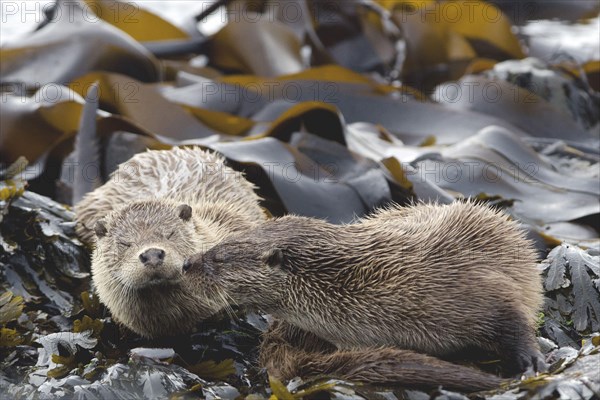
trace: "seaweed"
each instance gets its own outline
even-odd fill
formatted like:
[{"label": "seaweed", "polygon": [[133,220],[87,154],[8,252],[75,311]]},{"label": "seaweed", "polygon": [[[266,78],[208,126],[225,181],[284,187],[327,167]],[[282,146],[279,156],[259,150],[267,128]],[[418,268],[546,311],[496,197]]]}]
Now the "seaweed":
[{"label": "seaweed", "polygon": [[598,285],[598,277],[600,277],[600,257],[573,245],[563,244],[551,250],[546,260],[542,264],[545,279],[544,286],[550,298],[557,302],[547,302],[546,306],[549,314],[553,315],[562,325],[568,325],[571,320],[576,331],[580,333],[600,331],[600,291]]}]

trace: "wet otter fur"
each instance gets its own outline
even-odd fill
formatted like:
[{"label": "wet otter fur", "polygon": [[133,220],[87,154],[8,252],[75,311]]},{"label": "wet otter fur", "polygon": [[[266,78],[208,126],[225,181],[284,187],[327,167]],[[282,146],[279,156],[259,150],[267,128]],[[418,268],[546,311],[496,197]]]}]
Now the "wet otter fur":
[{"label": "wet otter fur", "polygon": [[[537,314],[542,302],[542,290],[535,251],[516,223],[500,212],[469,202],[456,202],[446,206],[426,204],[382,210],[354,224],[341,226],[310,218],[290,216],[267,222],[241,236],[230,237],[205,253],[193,257],[183,266],[196,287],[216,303],[227,297],[239,305],[261,310],[332,344],[339,350],[333,357],[366,349],[389,348],[381,351],[403,351],[398,357],[407,357],[415,368],[421,368],[419,360],[431,366],[434,362],[420,353],[409,357],[412,351],[438,357],[446,357],[473,348],[494,352],[517,373],[529,368],[544,369],[545,365],[534,335]],[[389,381],[395,369],[401,371],[404,364],[398,362],[392,367],[379,359],[381,381]],[[406,379],[395,375],[399,383],[415,384],[410,376]],[[215,309],[226,305],[214,304]],[[363,357],[370,353],[361,351]]]},{"label": "wet otter fur", "polygon": [[186,257],[209,248],[230,235],[243,232],[263,222],[266,218],[251,184],[239,173],[225,166],[223,158],[198,148],[175,148],[167,151],[149,151],[135,156],[120,166],[105,185],[90,193],[75,207],[78,217],[78,233],[83,240],[94,245],[92,260],[93,281],[100,299],[108,307],[115,319],[142,336],[153,337],[172,335],[189,331],[196,323],[219,311],[210,307],[210,303],[197,296],[192,286],[182,278],[181,265]]},{"label": "wet otter fur", "polygon": [[77,234],[85,242],[92,245],[95,241],[94,228],[96,222],[113,211],[124,207],[132,202],[150,199],[169,199],[180,202],[200,205],[205,203],[220,204],[221,208],[218,213],[226,212],[223,216],[215,215],[216,219],[233,229],[243,228],[243,223],[239,227],[235,220],[226,217],[240,217],[245,221],[261,222],[265,220],[265,215],[259,205],[259,199],[252,184],[246,180],[242,174],[226,166],[222,156],[196,148],[174,148],[170,150],[148,151],[136,155],[121,165],[111,176],[107,183],[86,195],[75,207],[77,218]]},{"label": "wet otter fur", "polygon": [[492,389],[500,386],[504,381],[496,376],[471,368],[446,361],[412,351],[389,347],[363,348],[348,350],[338,350],[335,346],[310,332],[304,331],[282,320],[275,320],[264,335],[260,350],[259,364],[267,370],[271,376],[285,382],[297,377],[336,377],[350,381],[380,384],[399,385],[422,388],[435,388],[442,386],[448,389],[470,392]]}]

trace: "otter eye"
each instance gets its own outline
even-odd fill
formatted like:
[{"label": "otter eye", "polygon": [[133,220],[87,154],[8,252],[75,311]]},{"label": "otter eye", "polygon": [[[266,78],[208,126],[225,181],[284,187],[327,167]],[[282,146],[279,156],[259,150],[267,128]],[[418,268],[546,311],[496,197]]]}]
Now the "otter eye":
[{"label": "otter eye", "polygon": [[122,241],[119,241],[118,243],[119,249],[123,251],[131,247],[131,243],[126,242]]},{"label": "otter eye", "polygon": [[273,268],[278,267],[282,267],[284,263],[284,258],[283,253],[281,249],[275,249],[265,255],[265,259],[264,261],[266,265]]},{"label": "otter eye", "polygon": [[222,263],[227,262],[229,258],[228,258],[226,253],[222,251],[218,251],[220,252],[215,252],[213,256],[213,261],[217,263]]},{"label": "otter eye", "polygon": [[168,234],[166,238],[168,239],[172,239],[170,238],[175,234],[175,230],[174,230]]},{"label": "otter eye", "polygon": [[106,236],[107,234],[107,228],[105,222],[102,220],[98,220],[95,225],[94,227],[94,231],[98,238],[102,238]]}]

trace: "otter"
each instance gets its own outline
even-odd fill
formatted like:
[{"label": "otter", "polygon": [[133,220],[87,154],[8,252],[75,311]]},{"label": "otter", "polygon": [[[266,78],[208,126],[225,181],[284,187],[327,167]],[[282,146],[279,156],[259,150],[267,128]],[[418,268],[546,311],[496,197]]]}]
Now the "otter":
[{"label": "otter", "polygon": [[[404,357],[447,357],[467,350],[478,349],[498,354],[511,372],[522,372],[528,369],[542,371],[546,367],[534,333],[538,312],[542,303],[542,289],[535,250],[518,225],[502,212],[468,201],[448,205],[420,204],[407,207],[390,206],[350,225],[333,225],[321,220],[297,216],[288,216],[266,222],[244,234],[230,237],[204,253],[199,253],[186,261],[182,267],[191,282],[215,308],[227,307],[225,299],[242,306],[267,312],[276,318],[335,346],[337,356],[368,349],[386,349],[405,352]],[[392,371],[384,368],[381,379],[388,382]],[[434,364],[430,359],[419,359],[426,365]],[[402,383],[402,376],[394,376]],[[406,383],[415,383],[408,377]]]},{"label": "otter", "polygon": [[106,184],[85,196],[75,207],[78,218],[77,230],[81,239],[94,247],[92,258],[92,279],[100,299],[108,308],[115,319],[140,335],[149,338],[172,335],[189,331],[199,322],[218,311],[210,307],[210,302],[198,296],[187,280],[182,279],[181,266],[185,258],[210,247],[232,234],[243,232],[265,221],[266,217],[251,184],[241,174],[225,166],[223,157],[198,148],[172,148],[174,149],[140,153],[121,165]]}]

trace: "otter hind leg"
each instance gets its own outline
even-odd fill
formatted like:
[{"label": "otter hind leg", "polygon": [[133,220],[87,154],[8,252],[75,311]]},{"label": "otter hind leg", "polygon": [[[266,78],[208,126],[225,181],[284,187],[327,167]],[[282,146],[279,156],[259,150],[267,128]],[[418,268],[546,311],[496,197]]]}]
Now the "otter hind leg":
[{"label": "otter hind leg", "polygon": [[336,350],[335,346],[313,334],[300,329],[284,321],[276,320],[263,335],[263,339],[260,346],[259,363],[261,367],[266,368],[269,374],[282,381],[292,379],[298,376],[303,376],[303,367],[308,364],[316,357],[321,357],[325,354],[334,352]]}]

